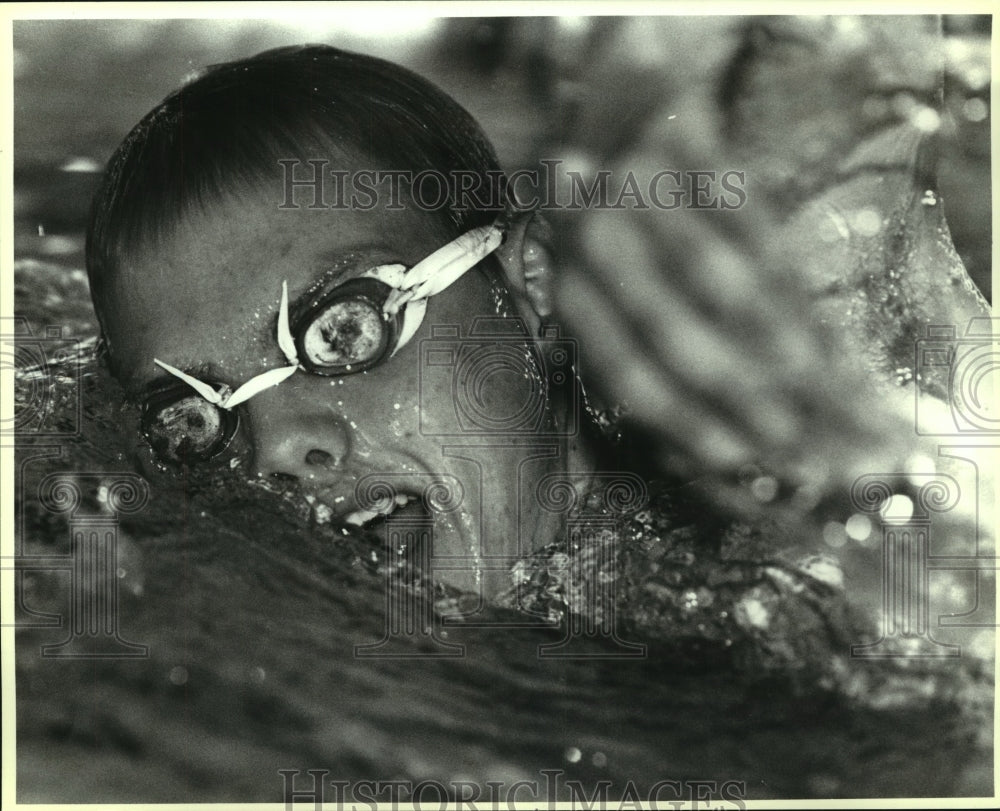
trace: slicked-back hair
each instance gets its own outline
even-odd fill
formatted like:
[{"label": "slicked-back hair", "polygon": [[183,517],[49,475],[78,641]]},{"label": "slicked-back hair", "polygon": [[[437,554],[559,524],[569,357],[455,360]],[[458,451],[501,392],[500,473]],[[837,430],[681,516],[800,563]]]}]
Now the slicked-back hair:
[{"label": "slicked-back hair", "polygon": [[[155,247],[189,211],[203,209],[241,189],[253,189],[280,176],[278,160],[324,157],[323,150],[357,153],[372,161],[376,170],[435,171],[450,180],[456,172],[475,172],[491,190],[480,199],[497,200],[494,184],[501,183],[496,155],[476,121],[456,102],[424,78],[389,62],[319,44],[273,49],[247,59],[213,66],[193,81],[173,92],[137,124],[112,156],[93,202],[87,236],[87,270],[99,319],[103,320],[99,300],[108,277],[140,250]],[[437,212],[457,233],[493,221],[499,212],[494,208],[456,210],[446,205]]]}]

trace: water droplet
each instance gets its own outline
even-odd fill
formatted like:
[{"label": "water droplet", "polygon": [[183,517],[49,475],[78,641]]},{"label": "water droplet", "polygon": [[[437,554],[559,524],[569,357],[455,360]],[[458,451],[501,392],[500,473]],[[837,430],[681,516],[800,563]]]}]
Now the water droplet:
[{"label": "water droplet", "polygon": [[777,479],[771,476],[762,476],[755,479],[752,483],[750,489],[755,499],[763,503],[768,503],[774,500],[778,492],[779,486]]},{"label": "water droplet", "polygon": [[825,543],[829,546],[836,548],[840,548],[847,542],[848,536],[845,526],[838,522],[832,521],[826,523],[822,530],[822,536]]},{"label": "water droplet", "polygon": [[175,666],[170,671],[168,677],[171,683],[178,686],[183,685],[188,681],[188,672],[184,666]]},{"label": "water droplet", "polygon": [[962,109],[962,115],[967,120],[976,123],[981,122],[987,119],[989,115],[989,108],[987,104],[983,99],[977,98],[969,98],[964,103]]},{"label": "water droplet", "polygon": [[766,629],[770,621],[770,615],[768,609],[755,597],[748,596],[743,598],[737,606],[740,610],[746,623],[760,629]]},{"label": "water droplet", "polygon": [[872,529],[872,525],[868,516],[859,513],[851,516],[845,524],[845,533],[852,539],[856,541],[864,541],[870,536]]},{"label": "water droplet", "polygon": [[910,117],[911,124],[921,132],[926,133],[934,133],[940,128],[941,122],[941,118],[938,112],[931,107],[921,106],[914,111]]},{"label": "water droplet", "polygon": [[912,517],[914,506],[913,502],[908,496],[901,494],[893,494],[885,503],[879,511],[884,521],[888,523],[905,523]]},{"label": "water droplet", "polygon": [[564,753],[564,758],[570,763],[576,763],[580,761],[582,756],[581,750],[575,747],[568,747]]},{"label": "water droplet", "polygon": [[333,516],[333,512],[330,507],[322,503],[317,503],[313,508],[313,514],[316,524],[325,524],[330,522]]},{"label": "water droplet", "polygon": [[842,589],[844,584],[844,577],[842,568],[836,560],[826,555],[814,555],[801,562],[799,568],[808,575],[835,588]]}]

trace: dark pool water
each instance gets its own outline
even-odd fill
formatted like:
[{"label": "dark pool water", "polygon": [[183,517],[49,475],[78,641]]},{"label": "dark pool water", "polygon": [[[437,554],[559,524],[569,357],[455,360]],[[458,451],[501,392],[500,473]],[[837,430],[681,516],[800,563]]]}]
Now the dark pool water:
[{"label": "dark pool water", "polygon": [[[681,797],[706,796],[696,780],[713,784],[719,807],[735,807],[734,798],[993,796],[993,636],[984,645],[983,628],[951,629],[948,641],[965,646],[961,660],[861,660],[849,657],[851,646],[877,637],[880,549],[853,544],[818,559],[805,547],[789,557],[784,540],[766,530],[710,522],[685,490],[652,487],[653,502],[615,523],[618,554],[610,563],[597,543],[572,554],[559,542],[520,566],[523,599],[484,608],[473,623],[443,625],[440,617],[466,606],[465,598],[410,573],[373,538],[314,521],[295,493],[272,492],[230,476],[217,481],[154,478],[145,506],[117,518],[118,633],[148,655],[132,659],[54,658],[41,651],[70,637],[72,528],[110,517],[107,486],[134,475],[135,423],[86,343],[96,335],[82,262],[82,228],[97,168],[132,123],[195,66],[287,42],[287,35],[262,25],[230,37],[177,21],[157,30],[141,24],[20,23],[18,30],[15,314],[22,371],[42,352],[55,362],[44,371],[17,377],[16,542],[20,563],[16,641],[17,791],[22,802],[108,802],[282,801],[286,782],[278,770],[297,770],[296,789],[309,788],[305,769],[325,770],[329,781],[389,780],[475,783],[487,798],[493,781],[503,801],[518,780],[528,784],[514,799],[526,802],[594,795],[645,800],[660,781],[682,781]],[[967,140],[946,145],[942,179],[959,250],[983,290],[989,278],[989,188],[989,124],[969,120]],[[448,86],[482,120],[512,165],[533,155],[536,120],[516,73],[457,71]],[[358,657],[356,648],[381,641],[387,626],[387,593],[403,595],[438,627],[438,643],[416,634],[395,639],[394,657]],[[588,613],[588,584],[611,581],[615,585],[614,638],[571,634],[570,657],[541,656],[582,624],[606,627]],[[39,490],[53,476],[76,483],[82,501],[72,517]],[[950,609],[964,612],[974,601],[969,578],[956,580]],[[442,644],[465,646],[462,656],[432,657]],[[948,103],[961,110],[966,91],[959,85]],[[662,803],[677,796],[669,787],[658,794]],[[621,657],[640,644],[645,655]],[[989,48],[976,39],[973,57]]]},{"label": "dark pool water", "polygon": [[[145,659],[44,658],[39,649],[65,641],[68,628],[38,627],[46,614],[67,616],[73,591],[67,569],[23,573],[17,652],[18,794],[23,801],[281,801],[284,785],[279,769],[323,769],[342,780],[468,781],[510,787],[520,779],[538,784],[538,799],[607,790],[612,799],[635,788],[643,798],[660,781],[713,781],[718,792],[746,791],[748,797],[948,796],[991,792],[992,680],[987,662],[861,662],[845,654],[865,620],[850,616],[842,591],[794,566],[766,567],[768,538],[730,529],[727,539],[746,553],[720,558],[720,532],[683,528],[675,492],[618,522],[617,638],[571,636],[570,658],[540,657],[540,647],[564,641],[574,605],[565,570],[584,580],[608,562],[578,552],[567,570],[558,545],[523,565],[527,613],[498,605],[477,615],[488,627],[437,626],[439,639],[465,648],[458,658],[428,658],[438,646],[417,634],[395,640],[392,658],[359,658],[355,646],[377,643],[385,635],[387,587],[415,594],[376,537],[345,535],[339,526],[312,522],[300,499],[243,483],[234,476],[227,481],[153,480],[148,504],[118,520],[119,635],[149,649]],[[29,374],[17,381],[22,414],[42,406],[18,450],[18,549],[25,555],[69,555],[71,523],[108,513],[105,486],[133,470],[130,459],[136,436],[129,412],[85,345],[79,355],[50,368],[44,386]],[[50,474],[74,478],[83,497],[74,517],[53,510],[39,489]],[[42,263],[20,267],[22,289],[40,291],[52,281]],[[453,611],[463,600],[441,586],[421,592],[441,611]],[[769,606],[767,629],[746,621],[749,603]],[[66,286],[47,299],[71,313],[77,299]],[[623,658],[624,642],[646,646],[643,658]],[[548,613],[562,622],[547,626],[537,618]],[[74,436],[53,441],[44,431]]]}]

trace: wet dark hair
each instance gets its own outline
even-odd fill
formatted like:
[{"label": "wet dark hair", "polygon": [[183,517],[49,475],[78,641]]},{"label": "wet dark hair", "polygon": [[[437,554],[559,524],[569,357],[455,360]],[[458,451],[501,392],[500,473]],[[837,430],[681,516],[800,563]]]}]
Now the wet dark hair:
[{"label": "wet dark hair", "polygon": [[[157,245],[192,208],[203,208],[242,188],[252,188],[276,178],[279,159],[310,159],[352,148],[373,161],[375,170],[434,170],[451,181],[454,171],[474,172],[488,184],[501,183],[497,156],[477,123],[460,105],[424,78],[389,62],[320,45],[275,48],[244,60],[209,67],[201,76],[172,93],[137,124],[113,155],[93,201],[87,237],[87,268],[98,318],[103,321],[99,300],[108,277],[141,248]],[[454,209],[445,205],[438,213],[456,233],[493,221],[497,208]],[[506,198],[491,186],[477,197],[490,201]]]}]

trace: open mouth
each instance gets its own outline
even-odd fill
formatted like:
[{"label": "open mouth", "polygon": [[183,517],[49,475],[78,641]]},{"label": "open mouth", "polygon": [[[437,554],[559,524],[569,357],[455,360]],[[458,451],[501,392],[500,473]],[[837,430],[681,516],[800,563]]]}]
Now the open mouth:
[{"label": "open mouth", "polygon": [[394,494],[375,504],[376,510],[359,509],[340,511],[314,496],[308,496],[315,522],[337,525],[343,534],[356,536],[384,546],[393,561],[400,563],[405,558],[409,563],[427,571],[438,556],[451,563],[435,570],[434,577],[456,588],[474,592],[480,585],[480,562],[467,531],[471,521],[464,513],[451,509],[443,510],[434,502],[435,490],[422,487],[422,491]]}]

